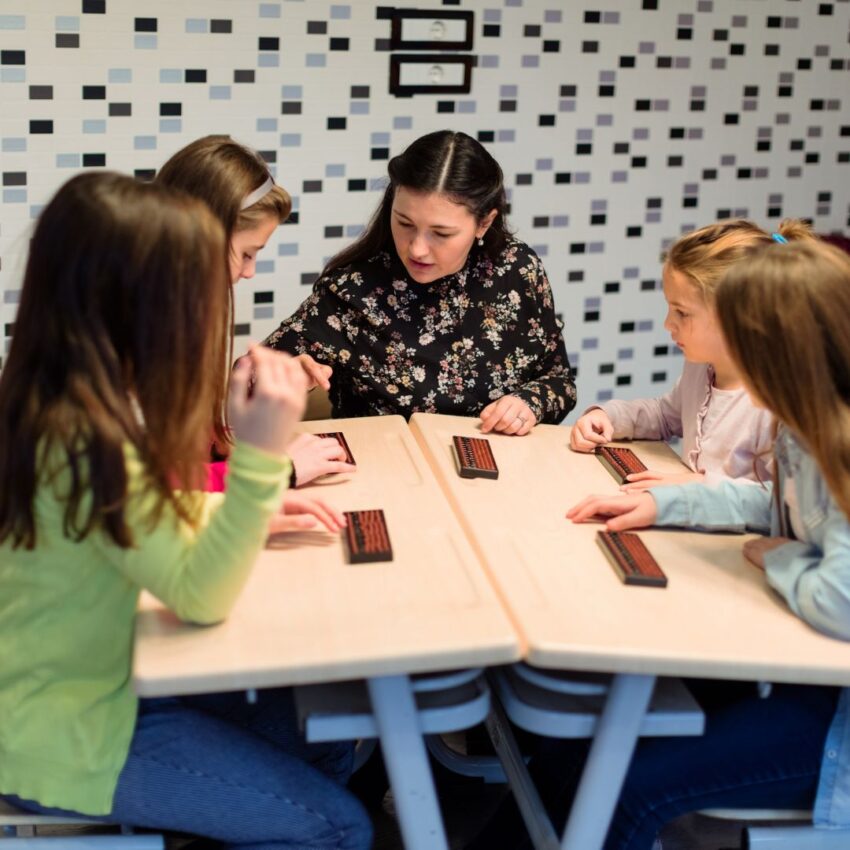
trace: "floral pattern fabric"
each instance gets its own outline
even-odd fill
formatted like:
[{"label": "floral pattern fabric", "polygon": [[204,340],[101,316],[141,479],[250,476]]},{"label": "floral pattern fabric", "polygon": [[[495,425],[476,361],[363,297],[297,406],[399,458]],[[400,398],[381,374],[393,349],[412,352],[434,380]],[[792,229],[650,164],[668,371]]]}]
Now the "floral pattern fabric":
[{"label": "floral pattern fabric", "polygon": [[412,280],[395,254],[383,253],[320,278],[300,308],[263,342],[266,346],[296,354],[306,353],[333,368],[330,396],[335,417],[401,413],[407,419],[414,411],[475,416],[488,404],[509,393],[526,401],[539,422],[559,423],[576,404],[575,384],[562,337],[563,325],[555,315],[551,289],[540,259],[527,245],[511,239],[495,263],[474,245],[464,269],[426,285]]}]

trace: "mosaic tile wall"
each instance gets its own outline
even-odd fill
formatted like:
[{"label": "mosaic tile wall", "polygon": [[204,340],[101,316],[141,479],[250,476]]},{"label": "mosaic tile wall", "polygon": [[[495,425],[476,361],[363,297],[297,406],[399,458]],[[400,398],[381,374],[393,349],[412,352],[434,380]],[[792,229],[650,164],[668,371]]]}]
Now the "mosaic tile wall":
[{"label": "mosaic tile wall", "polygon": [[463,130],[484,141],[503,166],[511,193],[513,227],[542,256],[552,282],[572,362],[578,367],[580,407],[597,399],[659,393],[675,379],[681,365],[664,332],[659,253],[676,234],[720,217],[745,214],[767,225],[792,214],[812,218],[820,231],[850,229],[850,119],[846,110],[850,80],[850,2],[804,0],[442,0],[419,4],[399,0],[395,7],[474,11],[474,67],[470,94],[395,97],[389,93],[390,7],[368,2],[217,0],[148,0],[143,4],[112,0],[0,0],[0,284],[5,345],[13,331],[23,259],[32,220],[59,184],[80,169],[106,167],[147,176],[184,143],[206,133],[228,133],[260,150],[294,198],[295,216],[273,236],[253,280],[240,283],[237,298],[239,343],[262,337],[299,303],[324,261],[358,233],[379,198],[387,159],[420,134],[445,127]]}]

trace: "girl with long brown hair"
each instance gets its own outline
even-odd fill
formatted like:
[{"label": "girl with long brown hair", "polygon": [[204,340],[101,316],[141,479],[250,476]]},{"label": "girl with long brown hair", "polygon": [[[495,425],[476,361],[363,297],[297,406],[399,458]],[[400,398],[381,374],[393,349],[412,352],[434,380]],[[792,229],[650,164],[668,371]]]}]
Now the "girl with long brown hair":
[{"label": "girl with long brown hair", "polygon": [[[219,694],[200,699],[138,700],[129,687],[134,618],[141,589],[152,592],[184,620],[210,624],[225,619],[247,579],[285,490],[290,468],[285,449],[305,405],[306,379],[298,362],[260,348],[228,379],[231,343],[230,283],[222,259],[226,243],[221,225],[201,202],[173,190],[107,172],[78,175],[63,186],[40,215],[31,244],[12,344],[0,380],[0,792],[30,811],[74,813],[135,826],[191,832],[218,839],[230,846],[368,848],[371,828],[361,807],[342,787],[353,757],[349,746],[308,747],[297,733],[290,693],[263,691],[257,707]],[[225,495],[198,492],[210,433],[226,434],[225,402],[235,441],[230,464],[231,485]]]},{"label": "girl with long brown hair", "polygon": [[[785,599],[791,611],[815,628],[839,639],[850,640],[850,257],[828,244],[810,242],[767,246],[734,266],[720,283],[716,297],[717,315],[729,351],[754,401],[769,410],[777,421],[775,481],[763,487],[728,480],[713,488],[695,484],[655,488],[646,493],[615,498],[590,497],[568,511],[574,522],[586,521],[596,514],[609,515],[608,529],[619,530],[648,525],[693,527],[704,530],[754,531],[769,535],[747,541],[742,548],[747,559],[765,572],[767,583]],[[606,844],[607,850],[648,850],[658,829],[667,821],[689,811],[710,807],[813,808],[815,825],[830,828],[850,826],[850,689],[777,685],[768,699],[715,685],[707,713],[706,736],[685,741],[644,740],[639,744]]]},{"label": "girl with long brown hair", "polygon": [[[265,162],[256,152],[225,135],[213,135],[200,138],[174,153],[158,172],[155,182],[181,190],[205,202],[224,227],[227,246],[227,265],[232,283],[255,277],[257,257],[277,227],[285,222],[291,212],[291,198],[284,188],[275,183]],[[300,433],[287,448],[293,467],[291,486],[302,486],[323,475],[355,472],[357,467],[345,462],[345,453],[337,440]],[[321,501],[290,492],[285,507],[285,515],[278,518],[277,531],[297,530],[311,527],[316,521],[315,515],[318,511],[339,524],[343,518]],[[305,356],[296,358],[304,369],[311,387],[319,386],[328,387],[328,368]],[[227,469],[225,461],[209,465],[208,489],[224,490]]]}]

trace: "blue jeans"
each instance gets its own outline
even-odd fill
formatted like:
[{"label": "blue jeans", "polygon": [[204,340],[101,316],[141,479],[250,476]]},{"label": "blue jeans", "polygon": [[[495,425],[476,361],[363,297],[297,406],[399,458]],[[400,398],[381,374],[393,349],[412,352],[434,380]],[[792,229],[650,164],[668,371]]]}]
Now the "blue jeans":
[{"label": "blue jeans", "polygon": [[[261,850],[366,850],[371,846],[372,828],[368,815],[357,800],[343,787],[352,770],[353,746],[347,743],[307,744],[297,730],[293,700],[289,689],[259,691],[256,704],[248,704],[243,694],[215,694],[196,697],[142,700],[129,754],[118,780],[111,813],[101,820],[129,826],[185,832],[214,839],[229,847]],[[33,802],[8,797],[16,805],[35,812],[60,813]]]},{"label": "blue jeans", "polygon": [[[769,698],[759,699],[754,684],[694,681],[688,684],[706,713],[706,731],[701,737],[645,738],[638,742],[604,846],[605,850],[650,850],[659,831],[667,823],[684,814],[706,808],[781,808],[804,809],[813,807],[827,731],[835,711],[838,694],[837,688],[777,685]],[[589,740],[559,740],[534,738],[530,771],[559,833],[563,829],[589,747]],[[499,847],[508,850],[524,850],[531,846],[512,796],[505,802],[468,850]]]}]

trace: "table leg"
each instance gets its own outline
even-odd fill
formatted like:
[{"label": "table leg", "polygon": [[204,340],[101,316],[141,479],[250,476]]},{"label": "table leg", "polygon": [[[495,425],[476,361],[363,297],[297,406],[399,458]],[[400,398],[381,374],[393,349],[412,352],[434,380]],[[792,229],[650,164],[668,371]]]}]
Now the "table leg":
[{"label": "table leg", "polygon": [[384,759],[392,790],[405,850],[449,850],[446,838],[415,702],[409,678],[404,675],[370,678],[367,683]]},{"label": "table leg", "polygon": [[655,683],[655,677],[647,675],[619,674],[613,678],[603,711],[598,720],[589,754],[561,843],[562,850],[599,850],[603,845],[649,703]]},{"label": "table leg", "polygon": [[559,846],[557,835],[530,775],[507,718],[497,697],[492,697],[490,712],[485,722],[488,733],[501,762],[509,785],[513,793],[533,846],[537,850],[558,850]]}]

